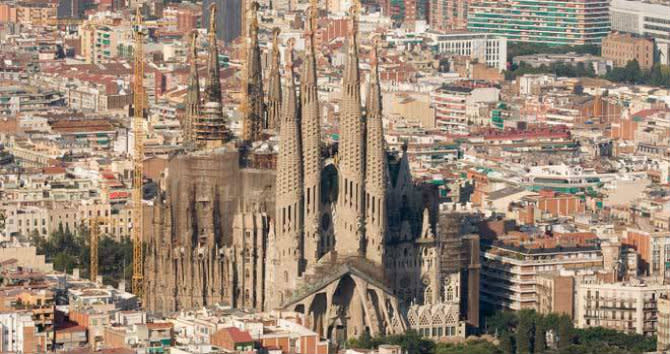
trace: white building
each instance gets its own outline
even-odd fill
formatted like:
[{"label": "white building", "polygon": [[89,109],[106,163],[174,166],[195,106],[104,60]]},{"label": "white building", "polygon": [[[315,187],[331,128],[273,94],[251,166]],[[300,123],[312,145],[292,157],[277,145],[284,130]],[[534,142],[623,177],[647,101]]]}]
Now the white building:
[{"label": "white building", "polygon": [[612,0],[610,3],[610,10],[611,26],[612,30],[633,33],[653,37],[655,40],[657,48],[660,53],[660,62],[663,64],[670,64],[670,2],[650,1],[622,0]]},{"label": "white building", "polygon": [[459,32],[445,34],[432,32],[429,32],[425,35],[432,41],[431,45],[433,45],[438,53],[459,56],[466,56],[477,60],[481,63],[485,63],[489,66],[497,69],[501,71],[506,69],[507,53],[507,38],[500,37],[485,33]]},{"label": "white building", "polygon": [[639,281],[634,281],[627,283],[577,283],[575,291],[575,323],[578,328],[598,327],[599,326],[629,333],[635,333],[650,336],[655,336],[657,331],[658,299],[663,295],[667,295],[670,290],[667,285],[659,284],[646,284]]},{"label": "white building", "polygon": [[468,134],[469,130],[469,120],[475,120],[477,118],[478,107],[482,105],[498,102],[500,93],[499,89],[495,87],[446,86],[434,91],[431,96],[434,110],[436,123],[437,127],[444,131],[454,134]]},{"label": "white building", "polygon": [[25,345],[29,342],[35,342],[34,339],[24,342],[26,334],[34,334],[35,330],[35,324],[31,318],[32,314],[28,311],[26,312],[12,312],[0,313],[0,329],[1,333],[0,340],[0,352],[5,353],[10,352],[21,353],[29,350],[33,351],[38,348],[26,348]]}]

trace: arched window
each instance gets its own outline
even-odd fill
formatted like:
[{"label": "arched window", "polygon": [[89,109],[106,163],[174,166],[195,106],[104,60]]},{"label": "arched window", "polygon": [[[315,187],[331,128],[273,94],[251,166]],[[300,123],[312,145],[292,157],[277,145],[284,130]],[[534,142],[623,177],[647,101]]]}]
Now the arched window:
[{"label": "arched window", "polygon": [[453,301],[454,296],[453,295],[453,290],[452,286],[448,286],[446,290],[446,300],[449,301]]},{"label": "arched window", "polygon": [[432,304],[432,289],[429,285],[424,291],[424,303],[427,304]]}]

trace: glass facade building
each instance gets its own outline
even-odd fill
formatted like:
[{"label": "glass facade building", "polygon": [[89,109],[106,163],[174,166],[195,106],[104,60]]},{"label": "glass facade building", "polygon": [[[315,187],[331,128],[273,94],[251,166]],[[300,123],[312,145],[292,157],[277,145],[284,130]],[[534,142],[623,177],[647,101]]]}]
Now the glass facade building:
[{"label": "glass facade building", "polygon": [[469,7],[468,29],[472,31],[492,33],[507,37],[511,41],[542,43],[554,45],[571,45],[600,44],[602,38],[606,36],[610,30],[609,9],[609,0],[603,0],[495,0],[472,0]]}]

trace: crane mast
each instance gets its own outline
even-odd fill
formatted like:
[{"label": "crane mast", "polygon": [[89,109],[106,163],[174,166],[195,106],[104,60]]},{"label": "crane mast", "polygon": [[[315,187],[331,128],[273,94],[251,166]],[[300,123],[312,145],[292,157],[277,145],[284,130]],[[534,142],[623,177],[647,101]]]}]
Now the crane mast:
[{"label": "crane mast", "polygon": [[142,19],[139,6],[135,16],[134,36],[135,34],[134,52],[133,97],[133,117],[132,121],[134,138],[133,169],[132,210],[133,271],[132,278],[132,292],[141,300],[143,296],[143,253],[142,244],[143,238],[142,233],[143,221],[142,198],[143,168],[144,144],[144,127],[145,93],[143,85],[144,73],[143,35],[142,28]]},{"label": "crane mast", "polygon": [[101,220],[95,217],[89,220],[90,252],[90,280],[95,283],[97,282],[98,268],[99,259],[98,254],[99,232],[99,221]]}]

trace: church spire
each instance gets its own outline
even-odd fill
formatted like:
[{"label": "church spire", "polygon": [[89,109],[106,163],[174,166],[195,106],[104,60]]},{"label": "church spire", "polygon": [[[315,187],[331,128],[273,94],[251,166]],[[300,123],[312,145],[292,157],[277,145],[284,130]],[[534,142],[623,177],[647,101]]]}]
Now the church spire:
[{"label": "church spire", "polygon": [[220,69],[218,59],[218,51],[216,35],[216,4],[214,1],[210,6],[210,14],[209,18],[210,20],[208,32],[208,62],[207,73],[204,102],[216,102],[220,104],[222,99],[220,80]]},{"label": "church spire", "polygon": [[247,42],[246,73],[246,87],[244,88],[244,99],[243,106],[245,109],[243,123],[243,139],[246,141],[256,141],[261,139],[261,134],[263,127],[262,121],[264,113],[263,88],[262,84],[260,50],[258,40],[258,26],[257,11],[259,6],[257,2],[251,2],[247,17],[249,25]]},{"label": "church spire", "polygon": [[196,125],[196,138],[198,145],[208,147],[215,147],[219,146],[228,139],[229,135],[224,119],[222,109],[222,98],[219,69],[217,41],[216,36],[216,3],[210,4],[210,22],[208,31],[208,54],[207,75],[204,93],[204,98],[200,116]]},{"label": "church spire", "polygon": [[281,100],[282,99],[280,73],[279,67],[280,56],[278,42],[278,38],[280,31],[276,26],[273,30],[272,50],[271,65],[269,77],[268,99],[267,106],[267,129],[276,129],[280,126]]},{"label": "church spire", "polygon": [[337,214],[335,229],[337,237],[335,248],[339,254],[346,254],[365,255],[364,218],[365,132],[365,123],[362,115],[359,70],[358,65],[357,26],[358,5],[357,1],[350,11],[350,33],[348,37],[348,53],[343,78],[340,120],[339,121],[340,140],[338,149],[339,163]]},{"label": "church spire", "polygon": [[378,40],[374,39],[371,52],[370,65],[370,76],[366,104],[366,122],[367,126],[366,137],[366,181],[365,185],[366,197],[366,248],[367,258],[380,265],[383,261],[384,240],[387,228],[386,195],[387,178],[386,153],[384,146],[384,140],[382,119],[381,94],[378,67],[379,58],[377,48]]},{"label": "church spire", "polygon": [[[285,57],[285,85],[281,118],[278,163],[276,182],[276,213],[275,230],[278,259],[273,262],[276,269],[274,290],[279,292],[279,302],[285,302],[288,298],[290,289],[296,289],[298,276],[302,273],[302,250],[303,210],[303,189],[302,166],[298,104],[294,78],[292,53],[293,51],[294,39],[289,39],[287,51]],[[276,302],[272,307],[280,305]],[[277,300],[277,295],[272,297]]]},{"label": "church spire", "polygon": [[305,37],[306,41],[305,56],[301,78],[301,109],[302,151],[304,167],[304,190],[305,200],[304,204],[305,230],[304,240],[305,248],[305,258],[307,262],[316,262],[325,251],[320,247],[321,243],[319,228],[321,215],[321,174],[322,164],[320,152],[321,135],[319,107],[317,90],[316,61],[314,41],[314,26],[318,9],[314,5],[308,9],[305,24]]},{"label": "church spire", "polygon": [[186,109],[183,128],[183,137],[185,148],[191,148],[194,146],[196,137],[195,130],[195,125],[196,121],[200,115],[200,94],[199,79],[197,65],[197,50],[196,45],[197,35],[197,31],[193,31],[191,34],[190,50],[191,54],[189,61],[190,71],[186,98],[185,103]]}]

